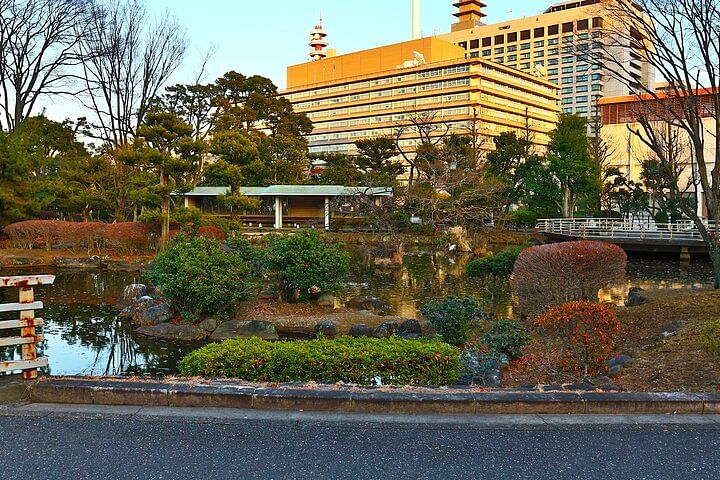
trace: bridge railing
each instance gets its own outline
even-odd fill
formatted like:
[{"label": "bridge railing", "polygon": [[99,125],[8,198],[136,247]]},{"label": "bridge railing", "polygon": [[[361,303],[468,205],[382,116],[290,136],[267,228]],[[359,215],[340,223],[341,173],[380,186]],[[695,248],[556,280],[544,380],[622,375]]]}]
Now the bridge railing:
[{"label": "bridge railing", "polygon": [[35,311],[43,308],[43,303],[34,299],[34,286],[53,284],[56,277],[49,275],[39,275],[37,276],[26,276],[0,277],[0,287],[14,287],[19,289],[18,302],[12,303],[0,304],[0,313],[19,312],[19,319],[0,320],[0,332],[19,330],[19,336],[0,336],[0,348],[5,347],[15,348],[21,346],[21,360],[0,361],[0,374],[22,371],[24,378],[28,380],[36,378],[38,374],[37,369],[48,366],[48,358],[38,358],[36,345],[44,340],[44,336],[36,334],[36,327],[43,326],[43,319],[35,317]]},{"label": "bridge railing", "polygon": [[[541,232],[580,238],[618,240],[646,240],[669,241],[698,242],[703,241],[699,231],[693,222],[689,220],[672,223],[657,223],[653,221],[644,221],[609,218],[577,218],[573,219],[561,218],[553,219],[539,219],[536,228]],[[707,223],[711,230],[715,228],[715,223]]]}]

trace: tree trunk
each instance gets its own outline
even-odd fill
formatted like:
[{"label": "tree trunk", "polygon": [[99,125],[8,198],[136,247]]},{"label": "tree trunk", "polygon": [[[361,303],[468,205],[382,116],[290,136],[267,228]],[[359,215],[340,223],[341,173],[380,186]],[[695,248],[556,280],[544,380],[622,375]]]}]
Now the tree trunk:
[{"label": "tree trunk", "polygon": [[566,218],[572,218],[573,216],[571,197],[571,192],[569,186],[565,185],[563,189],[563,216]]},{"label": "tree trunk", "polygon": [[[162,217],[161,236],[160,243],[161,249],[166,244],[169,238],[170,222],[170,198],[169,194],[164,194],[161,207]],[[164,187],[168,185],[168,175],[164,168],[160,172],[160,186]]]},{"label": "tree trunk", "polygon": [[720,289],[720,243],[716,243],[716,245],[710,247],[710,251],[711,259],[713,264],[714,278],[714,289]]}]

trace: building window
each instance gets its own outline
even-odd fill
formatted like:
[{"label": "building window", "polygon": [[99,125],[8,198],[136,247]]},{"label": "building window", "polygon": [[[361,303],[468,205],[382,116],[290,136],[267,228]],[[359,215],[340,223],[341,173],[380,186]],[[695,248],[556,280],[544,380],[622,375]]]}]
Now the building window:
[{"label": "building window", "polygon": [[587,82],[588,80],[588,75],[579,75],[575,78],[577,78],[577,82]]},{"label": "building window", "polygon": [[602,91],[602,85],[600,84],[592,84],[592,88],[591,86],[593,92],[597,92]]},{"label": "building window", "polygon": [[511,32],[513,33],[508,33],[507,38],[508,43],[517,42],[517,32]]},{"label": "building window", "polygon": [[491,46],[492,42],[492,38],[490,37],[484,37],[482,40],[482,45],[483,47],[487,47]]},{"label": "building window", "polygon": [[564,64],[572,63],[575,61],[575,57],[571,56],[565,56],[567,57],[563,57],[562,62]]},{"label": "building window", "polygon": [[562,112],[565,114],[572,114],[573,112],[573,108],[571,107],[566,107],[562,109]]},{"label": "building window", "polygon": [[539,66],[542,67],[545,65],[545,62],[541,60],[535,62],[535,66]]},{"label": "building window", "polygon": [[575,37],[572,35],[568,35],[570,36],[564,36],[563,39],[563,43],[573,43]]},{"label": "building window", "polygon": [[563,77],[562,79],[562,83],[564,84],[568,84],[573,83],[573,77]]},{"label": "building window", "polygon": [[536,58],[540,58],[544,57],[545,52],[543,51],[545,50],[537,50],[539,51],[535,51],[534,57]]},{"label": "building window", "polygon": [[557,68],[553,68],[548,70],[548,75],[551,76],[556,76],[558,74],[558,70]]},{"label": "building window", "polygon": [[503,36],[505,35],[496,35],[495,38],[495,45],[500,45],[504,44],[505,37]]},{"label": "building window", "polygon": [[569,105],[573,103],[573,98],[571,97],[564,97],[562,100],[562,104],[565,105]]},{"label": "building window", "polygon": [[507,57],[507,61],[509,62],[513,62],[517,61],[517,55],[510,55]]},{"label": "building window", "polygon": [[521,53],[520,58],[521,60],[525,60],[530,59],[530,53],[531,52]]},{"label": "building window", "polygon": [[521,50],[529,50],[530,48],[530,44],[529,42],[527,43],[522,43],[521,46]]},{"label": "building window", "polygon": [[553,39],[548,39],[547,44],[551,46],[554,45],[558,45],[559,43],[559,39],[557,38],[551,38]]},{"label": "building window", "polygon": [[591,75],[591,79],[595,81],[596,80],[601,80],[602,78],[602,74],[596,73],[595,73]]},{"label": "building window", "polygon": [[504,63],[504,58],[502,57],[497,57],[493,60],[497,63],[502,64]]},{"label": "building window", "polygon": [[462,48],[466,50],[467,50],[467,42],[460,42],[458,45]]},{"label": "building window", "polygon": [[482,51],[482,55],[483,57],[488,56],[490,56],[492,53],[491,49],[486,49]]},{"label": "building window", "polygon": [[572,86],[568,87],[563,87],[561,93],[564,95],[572,94],[573,92],[573,87]]},{"label": "building window", "polygon": [[576,107],[576,113],[581,114],[586,114],[588,111],[588,107],[586,106],[580,106]]},{"label": "building window", "polygon": [[579,72],[583,72],[588,71],[589,67],[589,65],[584,63],[582,64],[578,64],[576,67],[576,71]]},{"label": "building window", "polygon": [[530,30],[524,30],[520,32],[520,39],[523,40],[529,40],[530,38]]},{"label": "building window", "polygon": [[535,41],[534,44],[534,48],[540,48],[544,47],[544,41],[542,40],[538,41]]},{"label": "building window", "polygon": [[577,38],[581,40],[588,40],[589,38],[589,33],[585,32],[577,35]]},{"label": "building window", "polygon": [[580,96],[576,97],[576,103],[587,103],[588,101],[588,96],[586,95],[582,95],[584,96]]},{"label": "building window", "polygon": [[474,51],[470,52],[470,58],[478,58],[480,56],[478,51]]},{"label": "building window", "polygon": [[552,58],[548,60],[548,65],[558,65],[559,62],[557,58]]},{"label": "building window", "polygon": [[568,33],[573,32],[574,27],[573,22],[567,22],[562,24],[562,33]]},{"label": "building window", "polygon": [[574,68],[571,66],[567,67],[563,67],[562,69],[562,73],[565,74],[569,74],[574,72]]},{"label": "building window", "polygon": [[562,50],[563,53],[572,53],[573,51],[573,47],[571,46],[564,46]]},{"label": "building window", "polygon": [[553,48],[548,50],[548,55],[552,56],[553,55],[558,55],[559,53],[559,49],[557,48]]},{"label": "building window", "polygon": [[559,32],[559,25],[555,24],[557,25],[552,25],[548,26],[548,35],[557,35]]},{"label": "building window", "polygon": [[534,29],[534,38],[540,38],[544,37],[545,33],[545,31],[544,27],[539,27]]},{"label": "building window", "polygon": [[584,19],[582,20],[578,20],[577,23],[577,29],[580,30],[588,30],[589,28],[589,21],[588,19]]},{"label": "building window", "polygon": [[584,93],[589,91],[587,90],[589,90],[587,85],[578,85],[576,88],[576,93]]},{"label": "building window", "polygon": [[592,23],[593,28],[603,28],[604,24],[603,19],[604,18],[597,17],[593,18]]},{"label": "building window", "polygon": [[520,66],[521,69],[525,70],[530,68],[530,64],[528,63],[522,63]]},{"label": "building window", "polygon": [[509,52],[513,52],[517,51],[517,45],[510,45],[507,47],[507,51]]},{"label": "building window", "polygon": [[473,50],[480,48],[479,47],[479,39],[474,39],[470,41],[470,49]]},{"label": "building window", "polygon": [[503,54],[504,52],[504,47],[499,47],[495,48],[495,54]]}]

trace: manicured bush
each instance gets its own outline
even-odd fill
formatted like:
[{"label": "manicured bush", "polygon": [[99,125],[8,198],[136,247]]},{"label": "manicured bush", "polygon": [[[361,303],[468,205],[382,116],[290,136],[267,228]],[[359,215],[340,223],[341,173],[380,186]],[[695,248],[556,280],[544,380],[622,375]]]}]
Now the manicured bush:
[{"label": "manicured bush", "polygon": [[220,241],[224,241],[226,239],[226,235],[224,231],[218,227],[210,226],[202,226],[197,229],[196,235],[200,237],[212,239]]},{"label": "manicured bush", "polygon": [[549,307],[579,300],[597,301],[599,290],[624,281],[628,255],[619,247],[608,243],[591,241],[580,241],[543,245],[529,248],[523,251],[516,260],[512,277],[514,291],[519,300],[520,312],[523,317],[541,314]]},{"label": "manicured bush", "polygon": [[508,277],[512,274],[515,263],[523,248],[515,246],[507,248],[501,252],[484,258],[472,260],[467,267],[467,274],[474,277],[481,277],[489,275],[496,277]]},{"label": "manicured bush", "polygon": [[606,305],[584,301],[577,301],[549,309],[546,313],[535,320],[534,324],[559,341],[558,345],[561,362],[561,366],[572,371],[582,371],[586,376],[600,373],[606,365],[606,361],[612,356],[614,349],[614,340],[620,330],[620,323],[613,309]]},{"label": "manicured bush", "polygon": [[705,322],[701,335],[701,345],[704,350],[714,355],[720,356],[720,320]]},{"label": "manicured bush", "polygon": [[258,339],[232,339],[219,344],[212,344],[192,352],[180,362],[181,375],[192,376],[235,378],[251,381],[272,382],[307,381],[332,382],[345,382],[368,385],[376,382],[375,378],[380,378],[383,384],[408,385],[445,385],[455,383],[459,374],[459,350],[439,341],[429,341],[405,340],[395,337],[388,339],[343,337],[338,339],[322,339],[305,341],[269,342]]},{"label": "manicured bush", "polygon": [[297,295],[302,302],[310,299],[310,289],[316,287],[323,292],[333,292],[339,289],[349,269],[349,253],[343,249],[343,244],[339,243],[332,245],[324,243],[319,233],[313,230],[309,230],[287,235],[273,237],[264,253],[265,262],[268,268],[277,273],[284,291],[291,298]]},{"label": "manicured bush", "polygon": [[538,217],[537,213],[531,210],[525,209],[519,209],[510,213],[509,218],[511,223],[522,227],[531,228],[535,227],[538,221]]},{"label": "manicured bush", "polygon": [[154,284],[158,286],[169,301],[187,320],[194,321],[204,314],[214,316],[219,319],[225,319],[234,313],[240,302],[250,298],[251,293],[248,281],[249,269],[246,263],[238,256],[223,250],[217,241],[200,237],[196,237],[188,240],[181,236],[177,236],[169,241],[165,248],[156,258],[150,275]]},{"label": "manicured bush", "polygon": [[521,324],[511,320],[501,319],[494,323],[490,330],[483,335],[483,342],[493,351],[506,354],[511,359],[516,359],[521,357],[523,348],[527,346],[530,340],[530,336]]},{"label": "manicured bush", "polygon": [[159,233],[159,227],[155,224],[148,224],[140,222],[122,222],[108,225],[104,233],[105,237],[105,245],[110,249],[119,253],[127,254],[148,253],[156,250]]},{"label": "manicured bush", "polygon": [[198,229],[202,224],[202,212],[197,208],[189,207],[191,208],[181,207],[177,207],[171,213],[171,221],[180,225],[183,231],[191,235],[195,235]]},{"label": "manicured bush", "polygon": [[483,320],[486,316],[479,302],[475,298],[469,297],[447,297],[447,298],[429,303],[424,305],[420,308],[421,313],[429,320],[435,331],[444,341],[452,345],[460,346],[468,342],[468,332],[471,324]]}]

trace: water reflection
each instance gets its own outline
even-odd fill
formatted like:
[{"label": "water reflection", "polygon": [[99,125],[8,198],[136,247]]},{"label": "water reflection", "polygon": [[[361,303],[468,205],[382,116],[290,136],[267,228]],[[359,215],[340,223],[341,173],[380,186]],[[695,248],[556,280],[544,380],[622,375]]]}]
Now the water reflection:
[{"label": "water reflection", "polygon": [[[133,335],[129,321],[117,318],[118,308],[114,305],[125,285],[144,281],[143,275],[117,272],[58,271],[55,285],[37,288],[37,298],[45,302],[46,308],[37,314],[47,320],[43,330],[46,340],[39,348],[40,353],[50,358],[49,375],[77,374],[88,375],[171,374],[176,372],[178,361],[198,345],[179,345]],[[448,295],[472,295],[484,298],[488,309],[494,308],[497,317],[511,315],[512,304],[510,288],[507,284],[495,285],[485,280],[468,278],[464,274],[470,255],[418,250],[406,252],[402,265],[389,268],[377,266],[371,253],[355,248],[352,252],[351,270],[344,294],[346,298],[358,295],[376,296],[391,305],[394,314],[406,317],[416,317],[419,306],[431,300]],[[710,287],[711,269],[709,262],[694,261],[688,268],[683,268],[678,262],[653,260],[630,260],[627,285],[602,293],[602,300],[622,303],[629,287],[638,286],[646,289],[689,288]],[[19,358],[19,349],[0,348],[0,360]],[[17,290],[1,289],[0,302],[16,301]]]}]

